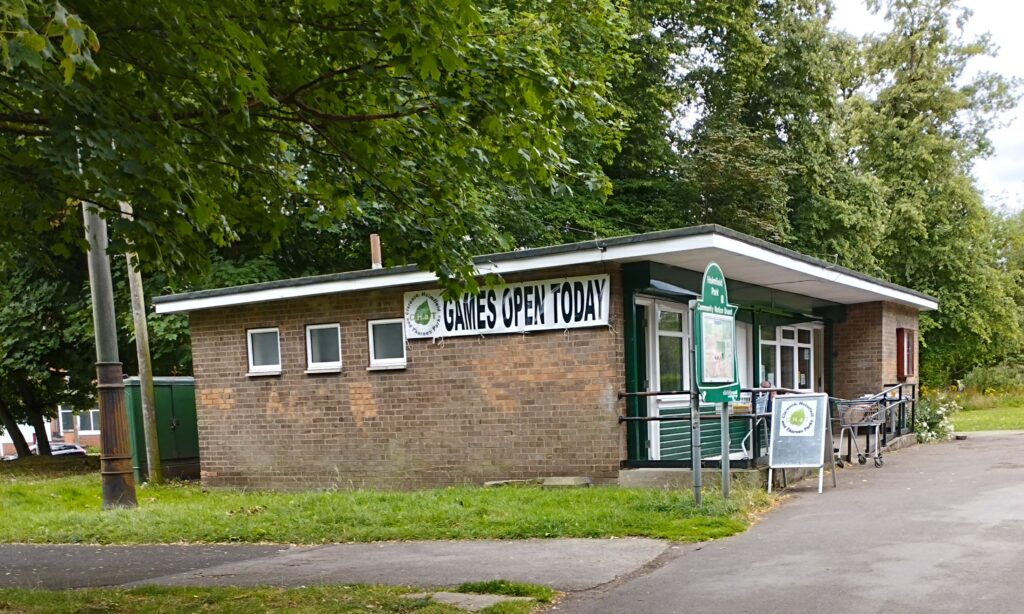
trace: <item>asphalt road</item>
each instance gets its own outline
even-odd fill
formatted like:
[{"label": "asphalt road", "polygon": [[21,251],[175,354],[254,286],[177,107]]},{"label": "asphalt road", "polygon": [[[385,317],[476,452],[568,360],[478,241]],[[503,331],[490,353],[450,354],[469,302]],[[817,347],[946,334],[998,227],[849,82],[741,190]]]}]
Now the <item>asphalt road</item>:
[{"label": "asphalt road", "polygon": [[916,612],[939,613],[991,612],[1004,613],[1024,612],[1021,590],[1024,583],[1024,432],[994,434],[970,434],[967,441],[913,447],[889,455],[885,467],[859,466],[839,471],[839,489],[832,490],[828,479],[824,494],[818,496],[814,480],[802,482],[796,495],[746,533],[716,542],[679,548],[654,571],[571,596],[557,611],[577,613],[748,613],[765,612],[812,613]]}]

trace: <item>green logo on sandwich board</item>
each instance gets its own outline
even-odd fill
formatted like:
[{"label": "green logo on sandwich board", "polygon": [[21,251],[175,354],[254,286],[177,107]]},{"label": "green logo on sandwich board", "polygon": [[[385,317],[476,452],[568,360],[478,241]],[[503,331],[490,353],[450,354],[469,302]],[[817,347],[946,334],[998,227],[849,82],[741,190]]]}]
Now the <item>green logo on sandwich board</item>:
[{"label": "green logo on sandwich board", "polygon": [[796,427],[802,426],[807,418],[805,410],[801,407],[790,415],[789,420],[792,425]]}]

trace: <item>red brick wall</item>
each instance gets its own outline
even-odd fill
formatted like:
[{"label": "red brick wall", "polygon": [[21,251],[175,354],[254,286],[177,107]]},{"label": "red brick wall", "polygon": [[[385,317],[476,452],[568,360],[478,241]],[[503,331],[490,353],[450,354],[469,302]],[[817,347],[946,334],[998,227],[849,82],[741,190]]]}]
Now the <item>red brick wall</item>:
[{"label": "red brick wall", "polygon": [[[405,288],[300,299],[193,312],[191,322],[203,478],[204,484],[278,488],[339,487],[422,487],[499,479],[559,475],[585,475],[600,479],[614,478],[625,452],[624,431],[617,423],[617,393],[624,389],[621,285],[617,267],[612,265],[537,272],[528,277],[508,276],[508,282],[607,272],[611,274],[611,326],[536,333],[451,338],[435,344],[429,340],[408,340],[408,368],[395,371],[368,371],[367,319],[402,317]],[[341,323],[343,368],[340,374],[306,375],[305,324]],[[270,377],[247,378],[246,328],[280,327],[283,375]]]},{"label": "red brick wall", "polygon": [[[835,327],[834,367],[836,390],[832,393],[839,398],[854,398],[861,395],[880,391],[886,385],[898,383],[896,377],[896,328],[901,327],[918,330],[918,313],[916,309],[887,302],[873,302],[847,306],[847,318]],[[907,383],[917,383],[917,368],[915,364],[915,376],[907,379]],[[915,351],[915,363],[918,355]]]}]

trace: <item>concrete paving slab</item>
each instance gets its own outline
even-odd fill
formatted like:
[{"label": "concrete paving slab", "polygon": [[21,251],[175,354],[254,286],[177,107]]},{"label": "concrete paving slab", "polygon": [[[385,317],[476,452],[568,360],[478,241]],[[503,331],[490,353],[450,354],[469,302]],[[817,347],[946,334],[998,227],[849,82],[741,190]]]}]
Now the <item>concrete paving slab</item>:
[{"label": "concrete paving slab", "polygon": [[501,595],[456,593],[443,591],[441,592],[408,594],[408,598],[419,599],[428,599],[437,602],[455,606],[467,611],[474,612],[508,601],[533,601],[533,598]]},{"label": "concrete paving slab", "polygon": [[970,434],[966,441],[916,446],[887,455],[885,467],[853,466],[839,471],[839,487],[817,495],[815,480],[806,480],[793,489],[791,499],[745,533],[719,541],[680,547],[674,555],[661,558],[666,563],[652,572],[569,598],[557,607],[559,612],[661,614],[667,611],[698,613],[765,612],[828,613],[897,612],[906,613],[1021,612],[1020,584],[1024,571],[1024,431]]},{"label": "concrete paving slab", "polygon": [[501,579],[547,585],[562,590],[579,591],[595,587],[637,570],[655,559],[667,549],[668,543],[661,540],[634,538],[617,539],[569,539],[502,541],[489,540],[469,541],[397,542],[331,545],[309,549],[297,549],[262,558],[232,562],[201,569],[138,581],[133,584],[243,586],[262,585],[291,586],[315,584],[360,583],[437,587],[452,586],[468,581]]},{"label": "concrete paving slab", "polygon": [[228,546],[163,545],[159,546],[14,545],[0,545],[0,588],[38,588],[61,589],[118,585],[237,561],[256,559],[278,554],[291,548],[287,546],[234,545]]}]

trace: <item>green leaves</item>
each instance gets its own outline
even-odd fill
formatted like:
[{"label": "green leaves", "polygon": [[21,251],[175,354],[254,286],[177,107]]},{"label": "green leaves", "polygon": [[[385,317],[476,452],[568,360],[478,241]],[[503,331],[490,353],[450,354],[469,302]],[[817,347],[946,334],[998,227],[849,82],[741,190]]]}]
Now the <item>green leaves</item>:
[{"label": "green leaves", "polygon": [[[414,261],[439,272],[446,283],[472,282],[469,256],[501,242],[484,214],[488,197],[505,190],[548,191],[567,185],[594,185],[605,150],[618,139],[617,110],[606,100],[626,42],[625,11],[607,0],[591,3],[584,15],[571,3],[532,2],[508,8],[459,0],[360,0],[342,5],[316,0],[299,0],[276,12],[253,0],[199,3],[166,0],[93,4],[3,0],[4,19],[26,38],[5,37],[7,87],[0,100],[14,109],[11,121],[0,121],[0,212],[15,222],[0,232],[0,241],[25,249],[34,242],[27,227],[62,227],[80,199],[94,203],[110,217],[114,251],[122,251],[131,239],[147,269],[201,269],[208,240],[223,247],[249,234],[272,248],[287,228],[314,211],[334,217],[331,223],[381,232],[392,264]],[[131,223],[113,215],[120,201],[131,201],[138,215]],[[32,247],[69,252],[68,244]]]}]

